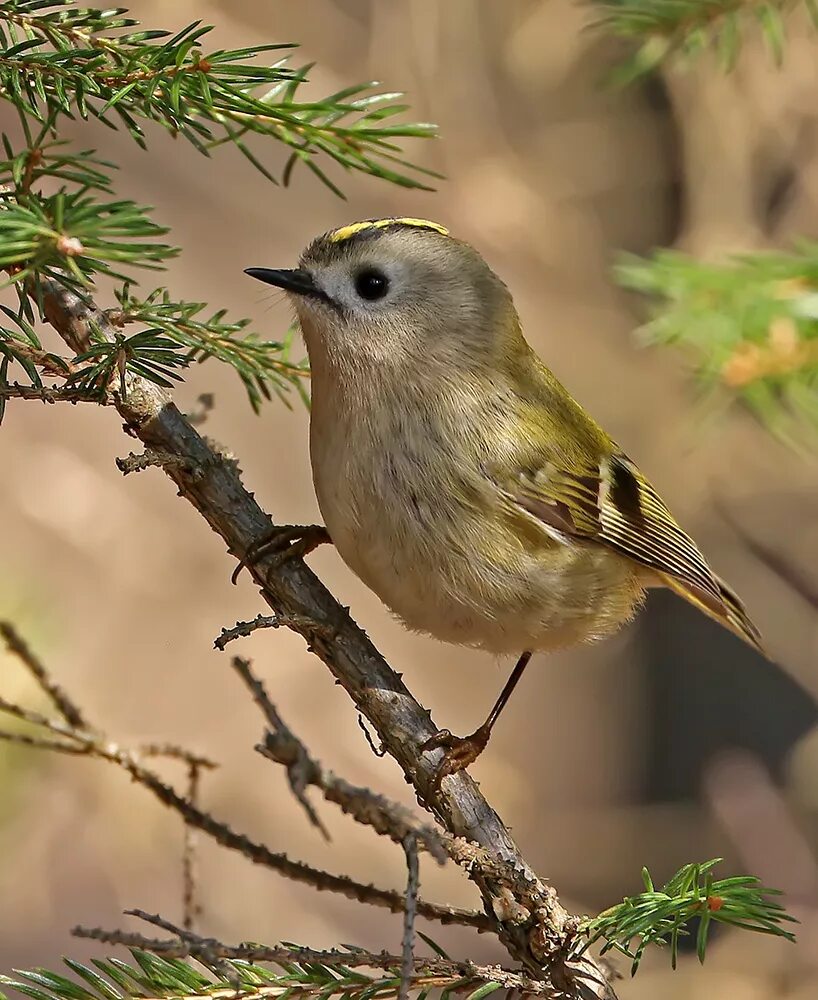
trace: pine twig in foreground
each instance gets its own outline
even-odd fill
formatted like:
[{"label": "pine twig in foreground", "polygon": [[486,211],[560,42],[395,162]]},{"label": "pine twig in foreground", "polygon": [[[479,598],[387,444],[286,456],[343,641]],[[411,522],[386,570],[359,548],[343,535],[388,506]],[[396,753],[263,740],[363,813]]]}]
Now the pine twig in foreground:
[{"label": "pine twig in foreground", "polygon": [[[255,965],[260,962],[279,964],[286,968],[295,965],[316,965],[343,971],[360,968],[381,969],[397,973],[404,964],[403,956],[346,946],[342,949],[319,950],[292,945],[269,947],[250,943],[231,945],[195,934],[177,926],[160,916],[140,910],[133,910],[126,913],[174,935],[174,939],[148,938],[138,933],[98,928],[75,927],[73,933],[77,937],[142,949],[167,958],[194,958],[210,969],[223,960],[238,959]],[[460,989],[491,983],[532,996],[543,996],[553,1000],[564,1000],[564,995],[559,994],[547,984],[497,966],[481,966],[468,961],[456,961],[438,956],[432,958],[414,957],[411,961],[412,986],[416,988],[426,985],[431,988],[456,987]],[[425,984],[416,982],[418,976],[435,978],[437,982]]]}]

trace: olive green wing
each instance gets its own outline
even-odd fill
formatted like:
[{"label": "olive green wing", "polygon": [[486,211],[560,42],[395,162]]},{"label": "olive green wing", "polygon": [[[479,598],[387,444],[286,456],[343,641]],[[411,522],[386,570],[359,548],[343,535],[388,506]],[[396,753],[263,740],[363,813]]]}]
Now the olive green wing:
[{"label": "olive green wing", "polygon": [[616,451],[600,460],[598,466],[569,472],[553,462],[545,462],[539,468],[523,470],[507,491],[514,503],[538,519],[555,535],[602,544],[655,572],[659,580],[763,653],[760,636],[740,601],[730,588],[714,574],[696,545],[677,523],[656,491],[639,470],[622,452]]}]

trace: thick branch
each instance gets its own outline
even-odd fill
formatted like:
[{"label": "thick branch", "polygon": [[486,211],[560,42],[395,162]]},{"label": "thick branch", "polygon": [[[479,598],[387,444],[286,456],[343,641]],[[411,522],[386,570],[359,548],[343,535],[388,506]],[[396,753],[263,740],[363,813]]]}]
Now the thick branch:
[{"label": "thick branch", "polygon": [[[577,922],[562,906],[554,889],[542,883],[527,864],[504,824],[466,772],[448,776],[439,795],[432,796],[433,778],[441,753],[422,753],[421,747],[437,730],[428,711],[420,705],[364,633],[306,565],[297,558],[274,568],[274,556],[261,556],[250,568],[263,596],[276,613],[295,620],[306,619],[297,629],[349,694],[356,707],[367,718],[424,803],[453,835],[475,842],[516,869],[513,906],[508,906],[508,880],[495,878],[476,860],[469,874],[480,889],[487,912],[497,919],[499,932],[511,955],[539,976],[546,972],[568,996],[599,997],[614,995],[601,970],[587,958],[571,960]],[[241,483],[236,463],[220,455],[200,436],[161,389],[141,379],[129,377],[127,398],[116,397],[116,407],[128,430],[150,448],[175,458],[163,468],[183,497],[196,508],[237,558],[252,557],[254,543],[270,534],[271,520]],[[115,334],[104,312],[95,308],[85,311],[78,297],[50,279],[40,278],[46,316],[69,344],[75,340],[77,327],[93,321],[110,338]]]}]

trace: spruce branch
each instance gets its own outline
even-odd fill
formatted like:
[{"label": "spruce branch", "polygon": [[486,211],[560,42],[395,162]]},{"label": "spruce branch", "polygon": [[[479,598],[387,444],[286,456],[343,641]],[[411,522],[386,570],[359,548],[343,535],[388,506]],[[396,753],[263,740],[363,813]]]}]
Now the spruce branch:
[{"label": "spruce branch", "polygon": [[[171,933],[174,939],[148,939],[141,935],[123,931],[76,927],[73,932],[75,936],[147,950],[153,954],[176,958],[194,958],[210,971],[216,970],[233,979],[234,989],[243,985],[235,978],[242,968],[258,977],[256,985],[263,981],[274,983],[278,974],[257,964],[261,962],[276,965],[288,975],[310,973],[319,975],[326,989],[344,975],[351,975],[353,969],[370,968],[396,972],[405,965],[405,957],[382,952],[374,952],[350,945],[328,950],[317,950],[288,943],[273,947],[250,943],[231,945],[193,933],[176,925],[159,915],[131,909],[125,913]],[[554,997],[554,991],[546,984],[496,966],[479,966],[469,961],[455,962],[443,953],[441,948],[423,935],[435,952],[435,958],[412,958],[409,971],[414,989],[417,974],[452,978],[452,985],[459,993],[475,980],[537,996]],[[367,976],[359,976],[361,985],[372,985]],[[399,987],[400,979],[393,979],[390,993]]]},{"label": "spruce branch", "polygon": [[818,244],[802,240],[794,250],[737,256],[721,263],[702,262],[676,251],[660,250],[647,259],[624,255],[615,271],[619,284],[647,296],[651,317],[637,332],[643,343],[677,346],[691,362],[700,384],[709,396],[743,403],[771,433],[790,444],[799,445],[806,431],[813,435],[818,429]]},{"label": "spruce branch", "polygon": [[757,878],[745,876],[713,879],[712,869],[722,860],[718,858],[703,863],[685,865],[663,886],[657,890],[646,867],[642,872],[645,892],[629,897],[584,924],[583,929],[591,944],[601,939],[605,941],[602,953],[614,949],[632,958],[631,974],[636,973],[646,947],[650,944],[669,945],[672,968],[677,968],[679,938],[691,933],[688,925],[697,919],[696,949],[699,962],[704,963],[710,928],[713,923],[721,923],[781,937],[794,942],[796,937],[781,924],[796,922],[772,897],[780,895],[779,891],[764,887]]},{"label": "spruce branch", "polygon": [[[277,179],[246,143],[252,134],[279,142],[291,151],[280,177],[286,182],[295,163],[302,162],[340,195],[320,163],[329,159],[345,169],[360,171],[408,187],[427,187],[421,178],[432,173],[409,164],[401,155],[396,140],[433,135],[434,127],[425,123],[394,124],[393,119],[407,110],[398,93],[378,93],[374,82],[351,87],[316,100],[302,101],[301,92],[311,66],[293,69],[287,63],[294,46],[291,42],[203,52],[202,42],[213,29],[196,21],[175,34],[162,30],[142,30],[124,7],[107,11],[78,7],[70,0],[8,0],[0,10],[0,94],[37,122],[63,116],[95,117],[113,127],[124,126],[139,145],[147,144],[141,122],[153,122],[186,139],[205,155],[220,145],[232,144],[271,181]],[[260,62],[272,52],[278,57],[270,66]]]},{"label": "spruce branch", "polygon": [[613,78],[620,83],[629,83],[672,59],[677,64],[691,60],[708,49],[714,51],[723,71],[730,71],[736,63],[743,35],[752,27],[760,31],[772,59],[777,66],[782,63],[785,44],[787,15],[799,7],[805,7],[814,26],[818,28],[818,3],[814,0],[594,0],[594,5],[602,10],[595,25],[615,34],[640,43],[636,52],[617,69]]},{"label": "spruce branch", "polygon": [[175,345],[186,350],[186,359],[194,363],[214,358],[233,367],[244,385],[253,408],[257,411],[263,400],[269,400],[274,392],[285,404],[290,405],[282,390],[293,386],[306,402],[303,381],[310,377],[306,360],[292,361],[291,356],[296,331],[292,326],[283,341],[266,340],[247,329],[250,323],[248,319],[226,320],[226,310],[219,310],[206,317],[201,314],[208,308],[203,302],[174,301],[166,288],[158,288],[143,297],[134,296],[128,284],[116,292],[120,308],[110,314],[113,321],[122,326],[132,323],[140,324],[156,334],[162,334]]},{"label": "spruce branch", "polygon": [[[8,398],[31,398],[22,387],[9,390],[9,367],[19,364],[35,389],[43,388],[36,365],[27,356],[28,348],[42,349],[33,328],[34,314],[28,295],[42,305],[39,283],[44,278],[57,282],[81,299],[91,294],[96,276],[111,276],[121,282],[113,323],[123,328],[118,337],[97,337],[98,318],[87,300],[85,326],[70,342],[80,371],[72,380],[80,399],[87,393],[104,400],[116,385],[122,393],[128,369],[166,388],[181,379],[182,368],[213,357],[235,369],[255,410],[274,394],[290,405],[285,393],[294,389],[306,403],[307,364],[291,355],[294,330],[274,341],[250,331],[247,319],[229,320],[222,309],[211,313],[203,303],[175,301],[163,287],[138,297],[131,292],[132,270],[163,268],[179,251],[161,239],[168,230],[149,218],[149,209],[114,195],[113,164],[88,149],[76,151],[58,135],[64,118],[93,116],[113,127],[124,126],[140,145],[146,145],[145,122],[153,122],[186,139],[207,155],[220,146],[233,145],[270,180],[276,180],[252,146],[279,142],[288,152],[279,177],[286,184],[296,163],[303,163],[338,194],[342,193],[325,171],[329,162],[408,187],[424,187],[430,172],[403,160],[399,142],[434,134],[431,124],[395,124],[406,108],[399,93],[377,93],[376,84],[353,85],[321,99],[301,100],[310,67],[288,67],[289,43],[204,52],[201,44],[212,29],[197,22],[176,33],[142,29],[123,7],[107,10],[79,7],[70,0],[9,0],[0,6],[0,94],[19,114],[22,144],[2,135],[4,157],[0,162],[0,269],[5,269],[20,298],[17,311],[1,306],[12,325],[0,327],[0,419]],[[42,398],[60,402],[71,394],[43,393]],[[263,63],[273,50],[277,58],[271,66]]]}]

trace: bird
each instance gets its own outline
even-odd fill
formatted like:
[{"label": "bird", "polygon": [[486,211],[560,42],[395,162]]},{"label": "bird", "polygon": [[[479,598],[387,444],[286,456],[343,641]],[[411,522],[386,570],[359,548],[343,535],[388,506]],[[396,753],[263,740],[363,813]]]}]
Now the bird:
[{"label": "bird", "polygon": [[759,633],[735,592],[718,577],[638,466],[568,392],[526,341],[510,290],[476,249],[436,222],[416,218],[391,217],[351,223],[314,238],[293,268],[248,267],[247,275],[287,292],[303,336],[311,368],[310,456],[316,497],[328,534],[313,530],[301,553],[328,537],[345,563],[409,629],[451,643],[519,657],[485,723],[463,738],[441,729],[421,750],[443,749],[435,781],[469,766],[479,757],[533,654],[606,638],[635,616],[650,588],[666,587],[766,656]]}]

